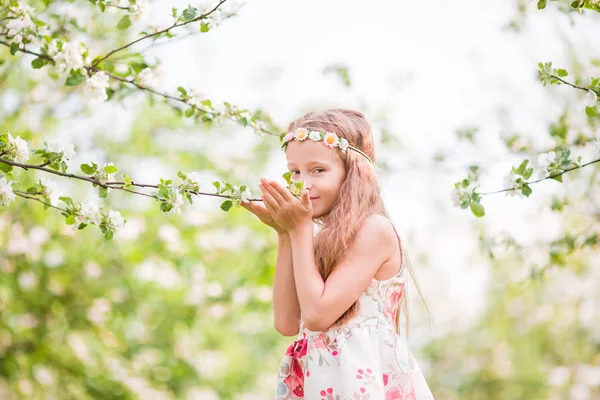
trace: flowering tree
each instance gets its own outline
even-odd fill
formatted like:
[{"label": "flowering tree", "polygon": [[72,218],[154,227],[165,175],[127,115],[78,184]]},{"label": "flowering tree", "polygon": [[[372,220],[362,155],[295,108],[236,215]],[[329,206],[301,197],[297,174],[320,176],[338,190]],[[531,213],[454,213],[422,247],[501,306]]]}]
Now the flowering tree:
[{"label": "flowering tree", "polygon": [[[265,228],[235,212],[234,204],[254,200],[246,184],[232,184],[244,176],[231,165],[222,165],[208,154],[185,149],[174,158],[136,131],[118,149],[96,137],[85,153],[68,141],[49,137],[60,121],[59,109],[72,109],[70,116],[80,116],[93,107],[136,101],[136,123],[143,127],[146,121],[180,130],[203,129],[206,135],[222,126],[237,126],[264,139],[253,150],[257,167],[284,137],[263,110],[252,111],[227,102],[216,102],[195,88],[179,87],[164,92],[157,89],[160,63],[145,56],[145,50],[194,34],[208,34],[240,11],[223,0],[205,9],[194,5],[171,11],[172,22],[166,26],[150,26],[145,23],[153,5],[147,0],[96,0],[72,3],[48,0],[24,2],[0,0],[0,95],[8,106],[0,111],[0,273],[3,277],[0,287],[0,398],[187,398],[264,398],[271,388],[272,377],[260,371],[276,371],[279,359],[269,311],[271,272],[263,267],[274,264],[275,243],[261,236]],[[455,205],[483,217],[482,199],[496,193],[529,198],[538,182],[584,179],[583,171],[597,171],[599,163],[598,100],[600,77],[576,76],[545,61],[538,66],[540,82],[581,93],[573,113],[561,115],[548,131],[555,145],[546,149],[536,149],[519,135],[504,138],[508,150],[523,158],[508,172],[502,190],[479,192],[480,167],[472,166],[467,177],[457,182],[451,196]],[[465,347],[461,356],[477,361],[459,371],[461,386],[449,389],[447,398],[479,389],[483,398],[493,398],[494,384],[476,386],[495,374],[506,377],[484,360],[515,353],[532,342],[540,331],[539,323],[523,327],[524,310],[535,310],[534,295],[550,296],[551,284],[534,291],[511,293],[512,311],[502,314],[505,299],[498,295],[480,328],[489,338],[498,333],[489,326],[503,325],[503,339],[514,329],[525,329],[521,340],[508,340],[497,347],[485,345],[470,347],[454,336],[445,337],[429,346],[433,387],[442,387],[456,375],[453,349]],[[598,235],[586,226],[549,244],[550,265],[586,265],[575,250],[598,249]],[[176,167],[179,171],[156,182],[142,183],[125,164],[124,149]],[[233,210],[226,219],[183,208],[186,199],[190,204],[197,195],[222,198],[221,210]],[[550,375],[556,383],[577,373],[563,370],[559,358],[569,356],[567,349],[554,358],[551,371],[537,371],[534,380],[542,397],[547,391],[542,382]],[[598,184],[595,172],[590,178],[589,192],[577,192],[576,204],[597,220],[593,190]],[[498,257],[495,247],[500,244],[523,248],[511,238],[498,241],[482,235],[481,246],[502,266],[515,260]],[[572,360],[591,365],[593,322],[577,340],[579,348],[591,351]],[[596,0],[552,3],[567,12],[599,11]],[[570,321],[544,344],[546,352],[559,346],[561,334],[569,338],[578,330],[577,321]],[[564,322],[581,298],[574,298],[555,319],[540,315],[544,333],[550,331],[557,318]],[[119,239],[99,243],[93,234],[80,231],[90,224],[98,226],[106,237]],[[335,65],[326,71],[338,73],[345,85],[350,85],[348,70]],[[556,196],[550,207],[557,211],[567,210],[570,201]],[[182,214],[187,218],[175,228],[171,215],[155,216],[160,212]],[[209,171],[218,175],[208,191],[201,182]],[[296,195],[301,188],[286,175],[288,186]],[[515,284],[510,278],[498,272],[498,283]],[[530,277],[540,277],[547,267],[533,268]],[[523,375],[534,367],[524,362],[518,365]],[[527,387],[504,397],[528,395]],[[537,352],[534,366],[547,366]],[[74,168],[73,161],[83,153],[87,157]],[[64,220],[69,228],[58,227],[57,216]],[[82,185],[60,186],[58,182],[77,182]],[[103,205],[89,198],[90,188]],[[145,200],[159,207],[144,209]],[[539,9],[547,7],[546,1],[537,2]],[[124,218],[119,209],[133,214]],[[148,107],[138,101],[147,98]]]}]

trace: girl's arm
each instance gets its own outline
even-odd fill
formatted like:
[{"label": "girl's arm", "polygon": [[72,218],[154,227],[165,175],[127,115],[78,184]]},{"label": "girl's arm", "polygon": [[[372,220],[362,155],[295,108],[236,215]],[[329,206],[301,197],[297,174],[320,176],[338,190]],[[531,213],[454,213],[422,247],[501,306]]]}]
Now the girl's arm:
[{"label": "girl's arm", "polygon": [[313,331],[322,331],[328,328],[354,303],[369,284],[380,266],[390,258],[392,249],[397,245],[396,237],[389,222],[385,217],[378,215],[373,215],[365,220],[358,233],[345,258],[337,263],[325,282],[322,278],[317,267],[314,255],[314,246],[312,226],[302,225],[296,229],[289,231],[293,257],[293,270],[298,297],[304,323],[307,328]]},{"label": "girl's arm", "polygon": [[273,298],[274,324],[276,330],[281,334],[285,336],[293,336],[299,333],[300,313],[300,306],[296,289],[293,268],[292,248],[290,238],[287,232],[282,232],[278,234],[278,252],[274,280]]}]

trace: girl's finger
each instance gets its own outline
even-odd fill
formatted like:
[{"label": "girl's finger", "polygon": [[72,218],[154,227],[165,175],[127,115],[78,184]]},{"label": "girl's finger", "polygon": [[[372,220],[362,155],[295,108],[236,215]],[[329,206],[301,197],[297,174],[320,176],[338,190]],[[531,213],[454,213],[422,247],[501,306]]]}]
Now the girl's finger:
[{"label": "girl's finger", "polygon": [[272,214],[276,212],[276,211],[279,207],[278,203],[274,200],[270,193],[265,190],[263,190],[263,196],[262,196],[264,204],[268,211]]},{"label": "girl's finger", "polygon": [[283,187],[278,183],[275,181],[271,181],[271,184],[273,187],[282,198],[284,202],[285,201],[288,202],[293,201],[295,198],[291,193],[290,191]]},{"label": "girl's finger", "polygon": [[277,203],[281,206],[285,205],[285,201],[283,198],[273,186],[268,182],[262,184],[262,186],[266,192],[268,192]]}]

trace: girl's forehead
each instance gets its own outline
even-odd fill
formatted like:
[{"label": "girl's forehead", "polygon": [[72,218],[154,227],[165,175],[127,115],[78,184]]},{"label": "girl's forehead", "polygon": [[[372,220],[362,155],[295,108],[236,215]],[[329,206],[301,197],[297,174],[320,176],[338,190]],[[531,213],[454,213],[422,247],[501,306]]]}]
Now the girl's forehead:
[{"label": "girl's forehead", "polygon": [[337,153],[340,149],[327,147],[321,142],[317,142],[310,140],[306,140],[302,142],[293,141],[289,143],[285,152],[288,164],[306,164],[314,162],[333,163],[337,160],[341,161]]}]

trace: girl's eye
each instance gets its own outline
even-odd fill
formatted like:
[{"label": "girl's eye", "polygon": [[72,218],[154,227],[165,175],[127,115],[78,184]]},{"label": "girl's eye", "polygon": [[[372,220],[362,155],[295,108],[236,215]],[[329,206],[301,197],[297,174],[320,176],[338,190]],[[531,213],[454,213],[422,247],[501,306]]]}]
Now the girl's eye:
[{"label": "girl's eye", "polygon": [[313,171],[323,171],[324,173],[324,169],[321,168],[317,168]]}]

